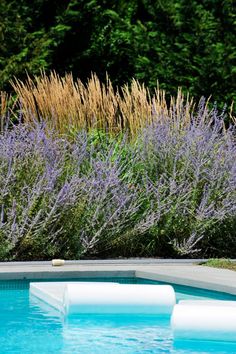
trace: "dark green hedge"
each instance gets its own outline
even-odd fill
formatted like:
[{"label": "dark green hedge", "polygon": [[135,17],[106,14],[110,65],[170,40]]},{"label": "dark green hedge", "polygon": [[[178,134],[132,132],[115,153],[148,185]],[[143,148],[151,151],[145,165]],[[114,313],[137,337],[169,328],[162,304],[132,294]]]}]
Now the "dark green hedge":
[{"label": "dark green hedge", "polygon": [[151,88],[155,86],[157,80],[168,93],[174,93],[179,85],[196,97],[213,95],[213,99],[221,105],[225,102],[229,104],[235,99],[236,49],[236,12],[233,0],[115,0],[87,0],[1,0],[0,5],[0,89],[9,89],[9,81],[14,75],[20,78],[24,78],[26,70],[32,74],[37,74],[42,69],[55,69],[61,74],[68,70],[84,79],[93,71],[102,79],[107,71],[115,84],[122,84],[134,77],[144,82]]}]

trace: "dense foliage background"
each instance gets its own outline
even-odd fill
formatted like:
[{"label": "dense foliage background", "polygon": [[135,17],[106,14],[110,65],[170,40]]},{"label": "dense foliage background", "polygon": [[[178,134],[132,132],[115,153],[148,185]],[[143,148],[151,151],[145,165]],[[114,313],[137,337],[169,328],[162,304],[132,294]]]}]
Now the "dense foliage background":
[{"label": "dense foliage background", "polygon": [[1,0],[0,5],[0,89],[10,90],[9,80],[16,76],[22,79],[26,74],[26,70],[31,74],[38,74],[41,69],[55,69],[61,74],[70,71],[75,75],[85,80],[93,70],[102,79],[107,71],[113,82],[120,85],[134,77],[144,82],[151,88],[159,81],[161,87],[172,93],[179,85],[196,97],[213,95],[213,99],[222,105],[226,102],[230,105],[235,96],[236,52],[236,12],[233,0],[126,0],[111,1],[107,0],[11,0]]}]

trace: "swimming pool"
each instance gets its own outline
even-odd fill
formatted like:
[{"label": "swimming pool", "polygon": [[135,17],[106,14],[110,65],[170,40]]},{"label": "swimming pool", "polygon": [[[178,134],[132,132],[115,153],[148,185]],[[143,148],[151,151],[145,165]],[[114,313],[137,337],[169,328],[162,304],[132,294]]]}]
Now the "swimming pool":
[{"label": "swimming pool", "polygon": [[[36,303],[29,302],[29,281],[1,281],[0,286],[1,313],[0,318],[0,353],[18,353],[22,354],[35,353],[58,353],[67,354],[71,353],[90,354],[111,353],[115,354],[160,353],[187,354],[202,353],[236,353],[236,343],[210,342],[196,342],[184,341],[174,342],[168,318],[157,318],[153,316],[128,315],[124,316],[114,315],[105,316],[99,315],[84,315],[66,321],[59,313],[48,306],[40,306]],[[187,287],[174,286],[178,300],[187,299],[209,299],[236,300],[236,296]],[[87,281],[118,281],[122,283],[133,283],[156,284],[158,282],[135,278],[125,278],[91,279]]]}]

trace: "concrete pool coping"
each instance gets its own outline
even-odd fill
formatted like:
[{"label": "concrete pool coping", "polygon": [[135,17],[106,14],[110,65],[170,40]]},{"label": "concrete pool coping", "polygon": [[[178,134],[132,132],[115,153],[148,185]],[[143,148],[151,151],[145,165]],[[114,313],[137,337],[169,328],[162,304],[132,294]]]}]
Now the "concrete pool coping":
[{"label": "concrete pool coping", "polygon": [[58,279],[65,280],[70,278],[79,279],[91,278],[126,277],[136,277],[151,280],[155,280],[180,285],[182,285],[223,292],[234,295],[236,295],[236,272],[231,270],[212,268],[204,266],[198,265],[201,260],[181,260],[147,259],[125,259],[120,260],[95,260],[73,261],[66,261],[64,266],[57,267],[53,267],[50,262],[8,262],[0,263],[0,280],[9,280]]}]

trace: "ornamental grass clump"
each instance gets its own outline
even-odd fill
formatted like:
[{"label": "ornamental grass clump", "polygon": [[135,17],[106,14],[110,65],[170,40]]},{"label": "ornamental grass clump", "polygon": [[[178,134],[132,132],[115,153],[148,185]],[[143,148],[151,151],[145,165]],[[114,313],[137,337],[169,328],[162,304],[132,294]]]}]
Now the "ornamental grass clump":
[{"label": "ornamental grass clump", "polygon": [[[118,133],[123,132],[128,133],[130,137],[135,137],[140,130],[149,124],[156,122],[161,118],[166,120],[175,125],[178,119],[178,124],[184,125],[189,124],[191,112],[194,110],[194,102],[179,89],[176,98],[171,97],[169,106],[165,97],[165,92],[157,86],[152,95],[147,87],[133,79],[130,85],[124,85],[118,88],[114,88],[108,76],[106,82],[102,83],[94,73],[85,84],[80,79],[74,80],[71,74],[61,77],[52,71],[48,76],[44,73],[40,76],[32,78],[28,77],[26,81],[15,80],[11,83],[17,96],[21,111],[25,122],[32,122],[42,119],[47,122],[48,127],[50,127],[61,133],[69,133],[83,129],[88,131],[96,129],[101,129],[109,133]],[[183,120],[180,122],[180,115]]]}]

